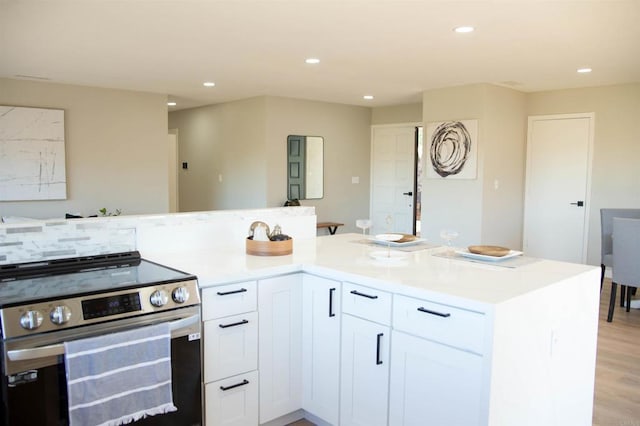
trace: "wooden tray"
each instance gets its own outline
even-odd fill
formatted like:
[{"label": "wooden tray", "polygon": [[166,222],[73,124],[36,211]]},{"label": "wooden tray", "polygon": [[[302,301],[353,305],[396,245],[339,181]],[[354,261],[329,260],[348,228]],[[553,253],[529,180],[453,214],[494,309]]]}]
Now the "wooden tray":
[{"label": "wooden tray", "polygon": [[246,238],[246,253],[250,255],[259,256],[275,256],[288,255],[292,253],[292,239],[281,241],[255,241],[250,238]]},{"label": "wooden tray", "polygon": [[469,246],[468,249],[470,253],[478,254],[488,256],[501,257],[509,254],[511,250],[507,248],[499,246],[479,245],[474,246]]}]

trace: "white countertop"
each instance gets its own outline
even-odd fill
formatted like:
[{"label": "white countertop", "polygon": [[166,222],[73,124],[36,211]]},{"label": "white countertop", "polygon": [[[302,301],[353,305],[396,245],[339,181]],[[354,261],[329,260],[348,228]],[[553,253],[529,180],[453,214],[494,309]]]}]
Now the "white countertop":
[{"label": "white countertop", "polygon": [[386,250],[386,248],[357,243],[363,237],[358,234],[337,234],[305,240],[294,240],[293,255],[266,257],[246,255],[244,244],[234,244],[225,249],[199,250],[192,252],[142,252],[144,258],[196,275],[201,288],[228,283],[302,271],[340,280],[347,280],[389,291],[398,291],[400,284],[402,293],[416,297],[443,296],[456,298],[456,303],[463,301],[492,305],[500,303],[558,282],[591,271],[593,277],[599,277],[599,268],[594,266],[568,263],[540,259],[528,264],[514,268],[501,267],[489,262],[480,264],[457,259],[447,259],[432,254],[443,251],[443,247],[401,253],[407,256],[400,260],[384,261],[373,259],[370,255],[371,251]]}]

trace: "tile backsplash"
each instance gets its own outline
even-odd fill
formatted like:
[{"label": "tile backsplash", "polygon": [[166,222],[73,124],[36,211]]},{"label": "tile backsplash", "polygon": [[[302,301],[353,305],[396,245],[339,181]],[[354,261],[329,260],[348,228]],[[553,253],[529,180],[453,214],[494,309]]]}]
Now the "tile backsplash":
[{"label": "tile backsplash", "polygon": [[316,217],[314,207],[287,207],[268,209],[237,210],[155,215],[123,216],[61,220],[32,221],[0,225],[0,264],[6,264],[139,250],[144,258],[146,252],[171,252],[215,248],[243,244],[251,223],[256,220],[261,220],[272,226],[279,224],[285,233],[295,238],[316,238]]}]

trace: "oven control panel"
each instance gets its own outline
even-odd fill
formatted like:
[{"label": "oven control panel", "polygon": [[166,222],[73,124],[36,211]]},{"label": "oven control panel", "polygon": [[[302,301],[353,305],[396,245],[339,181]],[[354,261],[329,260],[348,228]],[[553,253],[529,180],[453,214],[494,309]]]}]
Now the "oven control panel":
[{"label": "oven control panel", "polygon": [[4,338],[10,338],[57,330],[150,313],[170,310],[189,306],[200,305],[199,291],[196,280],[187,280],[132,289],[30,304],[5,308],[0,310],[2,329]]},{"label": "oven control panel", "polygon": [[140,295],[137,291],[135,292],[83,300],[82,301],[82,313],[85,320],[110,316],[130,312],[140,311],[142,308],[140,299]]}]

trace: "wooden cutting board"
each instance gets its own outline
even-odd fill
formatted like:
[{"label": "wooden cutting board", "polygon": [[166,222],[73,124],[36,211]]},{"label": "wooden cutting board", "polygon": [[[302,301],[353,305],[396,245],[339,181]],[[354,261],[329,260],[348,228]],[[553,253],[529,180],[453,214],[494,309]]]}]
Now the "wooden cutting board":
[{"label": "wooden cutting board", "polygon": [[482,255],[497,257],[501,257],[506,255],[510,253],[510,249],[503,247],[499,246],[483,245],[475,245],[468,247],[469,252]]}]

